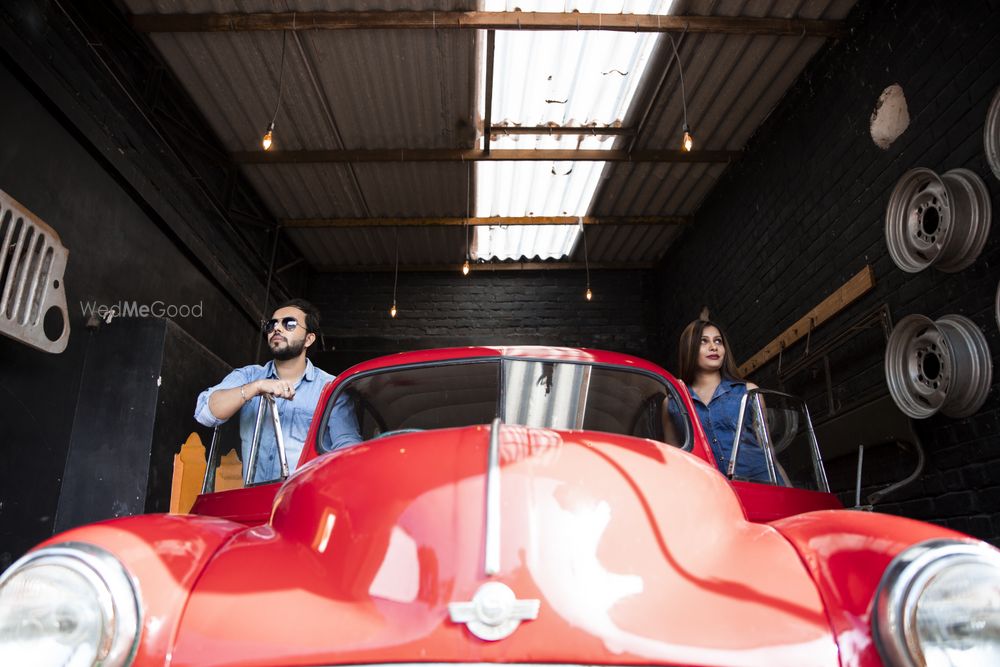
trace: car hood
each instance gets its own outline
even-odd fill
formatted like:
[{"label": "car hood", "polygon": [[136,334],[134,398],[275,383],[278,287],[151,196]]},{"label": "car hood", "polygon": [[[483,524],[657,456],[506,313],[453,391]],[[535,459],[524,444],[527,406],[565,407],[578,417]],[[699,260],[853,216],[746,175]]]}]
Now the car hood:
[{"label": "car hood", "polygon": [[[198,581],[185,610],[173,651],[173,665],[247,665],[403,662],[567,662],[583,664],[655,662],[662,664],[733,665],[768,664],[837,665],[837,649],[816,587],[791,545],[770,526],[749,523],[723,475],[685,452],[650,441],[590,432],[571,432],[499,426],[499,511],[496,526],[498,573],[487,575],[487,475],[491,426],[482,426],[402,435],[369,442],[317,460],[296,472],[277,493],[270,523],[241,532],[216,554]],[[538,601],[537,619],[524,621],[506,638],[486,642],[449,616],[449,603],[469,603],[482,585],[503,582],[521,602]]]}]

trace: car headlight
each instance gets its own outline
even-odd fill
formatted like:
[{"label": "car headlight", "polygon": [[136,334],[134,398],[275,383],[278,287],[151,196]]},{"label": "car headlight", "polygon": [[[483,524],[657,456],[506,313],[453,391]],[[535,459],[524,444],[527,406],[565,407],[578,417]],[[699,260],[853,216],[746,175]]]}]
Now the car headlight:
[{"label": "car headlight", "polygon": [[0,664],[81,667],[100,664],[104,667],[120,667],[130,665],[135,655],[141,623],[141,608],[136,586],[122,564],[111,553],[92,545],[81,543],[65,543],[40,549],[19,559],[0,578]]},{"label": "car headlight", "polygon": [[888,665],[914,667],[1000,665],[1000,553],[986,545],[948,540],[933,540],[910,547],[893,559],[882,578],[876,596],[872,620],[875,639],[882,658]]}]

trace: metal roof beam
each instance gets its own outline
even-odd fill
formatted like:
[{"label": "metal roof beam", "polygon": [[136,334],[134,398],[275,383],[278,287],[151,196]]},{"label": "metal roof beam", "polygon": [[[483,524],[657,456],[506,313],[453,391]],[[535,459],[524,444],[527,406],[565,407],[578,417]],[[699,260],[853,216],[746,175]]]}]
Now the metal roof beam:
[{"label": "metal roof beam", "polygon": [[633,134],[634,130],[630,128],[614,126],[525,126],[503,125],[492,125],[490,134],[499,135],[583,135],[606,136],[629,136]]},{"label": "metal roof beam", "polygon": [[[485,89],[484,93],[485,103],[484,112],[485,116],[484,127],[488,128],[492,128],[492,113],[494,82],[495,40],[495,31],[490,29],[487,33],[485,76]],[[483,154],[490,155],[491,148],[492,134],[487,134],[484,138]]]},{"label": "metal roof beam", "polygon": [[843,23],[838,21],[749,17],[647,15],[643,14],[623,14],[461,11],[344,11],[337,12],[216,13],[192,14],[144,14],[130,16],[131,25],[139,32],[213,32],[389,29],[580,30],[624,31],[631,32],[674,32],[755,35],[838,37],[843,34]]},{"label": "metal roof beam", "polygon": [[[589,267],[589,271],[604,270],[642,270],[653,269],[655,265],[651,262],[612,262],[600,263],[590,262],[589,265],[582,262],[537,262],[501,262],[471,263],[472,275],[483,272],[529,270],[574,270],[585,271]],[[395,265],[371,265],[318,267],[318,271],[335,273],[380,272],[392,272],[396,270]],[[453,264],[399,265],[398,272],[460,272],[462,265],[459,261]]]},{"label": "metal roof beam", "polygon": [[515,225],[576,225],[582,223],[586,225],[617,226],[661,226],[684,225],[691,223],[691,218],[686,216],[669,216],[534,216],[512,217],[398,217],[372,218],[309,218],[283,219],[280,224],[286,228],[355,228],[388,227],[460,226]]},{"label": "metal roof beam", "polygon": [[715,151],[649,150],[628,152],[623,150],[557,149],[494,149],[487,153],[480,149],[417,149],[397,148],[389,149],[308,150],[296,151],[254,151],[236,152],[232,154],[234,162],[245,164],[296,164],[319,163],[390,162],[454,162],[477,161],[592,161],[625,162],[703,163],[731,163],[742,155],[741,151]]}]

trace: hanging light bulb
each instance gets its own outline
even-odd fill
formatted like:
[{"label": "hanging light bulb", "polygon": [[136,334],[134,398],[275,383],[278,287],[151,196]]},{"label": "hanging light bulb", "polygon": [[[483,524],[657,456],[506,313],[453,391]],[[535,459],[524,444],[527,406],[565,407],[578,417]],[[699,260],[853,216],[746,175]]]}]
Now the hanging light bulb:
[{"label": "hanging light bulb", "polygon": [[693,135],[690,130],[690,127],[686,124],[684,124],[683,129],[683,135],[682,146],[685,151],[690,152],[693,148],[694,142]]},{"label": "hanging light bulb", "polygon": [[396,318],[397,312],[396,304],[394,302],[389,311],[389,313],[391,318]]},{"label": "hanging light bulb", "polygon": [[589,287],[586,289],[585,296],[587,300],[587,301],[591,301],[593,295],[591,290]]},{"label": "hanging light bulb", "polygon": [[463,276],[468,276],[471,270],[470,262],[466,259],[462,267],[462,272]]},{"label": "hanging light bulb", "polygon": [[263,150],[268,151],[271,147],[273,143],[273,138],[274,122],[272,121],[268,126],[267,130],[263,136],[261,143]]}]

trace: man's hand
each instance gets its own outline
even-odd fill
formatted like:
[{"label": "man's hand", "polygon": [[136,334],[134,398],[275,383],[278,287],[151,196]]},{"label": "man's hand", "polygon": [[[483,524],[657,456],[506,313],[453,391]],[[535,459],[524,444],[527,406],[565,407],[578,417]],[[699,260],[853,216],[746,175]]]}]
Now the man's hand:
[{"label": "man's hand", "polygon": [[279,398],[292,399],[295,394],[295,389],[293,383],[278,379],[262,379],[249,384],[246,392],[248,397],[266,394]]},{"label": "man's hand", "polygon": [[257,396],[267,394],[277,398],[292,399],[295,394],[294,383],[278,379],[263,379],[232,388],[213,392],[209,398],[208,405],[211,412],[217,419],[226,420],[233,416],[247,402]]}]

